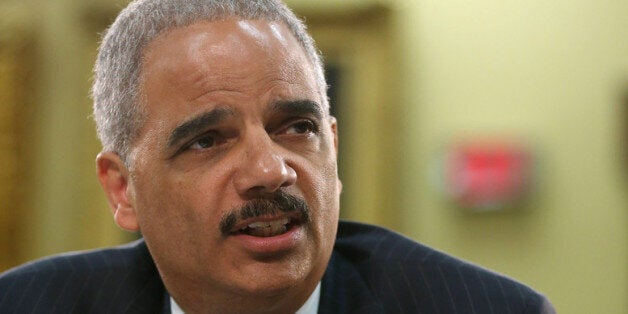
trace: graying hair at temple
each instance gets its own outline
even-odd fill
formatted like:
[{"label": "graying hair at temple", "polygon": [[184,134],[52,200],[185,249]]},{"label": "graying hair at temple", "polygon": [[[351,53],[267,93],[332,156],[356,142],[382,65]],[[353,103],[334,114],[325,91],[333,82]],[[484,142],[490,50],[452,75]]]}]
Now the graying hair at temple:
[{"label": "graying hair at temple", "polygon": [[258,19],[270,21],[281,21],[289,28],[304,49],[315,69],[322,100],[327,102],[326,87],[321,57],[304,25],[286,5],[276,0],[139,0],[131,3],[120,14],[104,35],[94,69],[94,80],[92,91],[94,118],[96,122],[98,135],[105,151],[114,151],[127,163],[130,146],[142,125],[143,119],[140,88],[142,60],[145,47],[158,35],[174,28],[187,26],[200,21],[213,21],[236,17],[244,19]]}]

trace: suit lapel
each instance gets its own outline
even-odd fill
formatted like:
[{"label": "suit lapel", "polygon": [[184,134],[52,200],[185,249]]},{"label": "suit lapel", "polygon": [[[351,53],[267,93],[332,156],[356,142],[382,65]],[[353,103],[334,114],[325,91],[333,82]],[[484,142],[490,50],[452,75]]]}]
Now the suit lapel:
[{"label": "suit lapel", "polygon": [[142,241],[138,247],[140,253],[137,264],[129,272],[126,282],[127,293],[122,293],[121,306],[124,302],[124,313],[165,313],[170,314],[170,297],[163,284],[162,280],[145,243]]},{"label": "suit lapel", "polygon": [[321,289],[321,296],[319,304],[319,313],[383,313],[383,310],[376,297],[373,293],[368,284],[351,263],[344,257],[334,250],[325,274],[322,280]]}]

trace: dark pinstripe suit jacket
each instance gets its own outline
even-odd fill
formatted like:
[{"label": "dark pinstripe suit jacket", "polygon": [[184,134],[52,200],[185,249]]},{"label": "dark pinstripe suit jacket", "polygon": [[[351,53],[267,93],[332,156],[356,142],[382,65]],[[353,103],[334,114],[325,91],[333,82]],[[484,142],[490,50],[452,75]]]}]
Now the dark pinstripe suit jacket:
[{"label": "dark pinstripe suit jacket", "polygon": [[[319,313],[554,313],[552,307],[544,297],[525,286],[510,279],[446,255],[382,228],[356,223],[340,222],[337,241],[327,271],[323,277]],[[27,264],[0,275],[0,313],[170,313],[169,298],[144,242],[140,240],[125,246],[109,249],[60,255]]]}]

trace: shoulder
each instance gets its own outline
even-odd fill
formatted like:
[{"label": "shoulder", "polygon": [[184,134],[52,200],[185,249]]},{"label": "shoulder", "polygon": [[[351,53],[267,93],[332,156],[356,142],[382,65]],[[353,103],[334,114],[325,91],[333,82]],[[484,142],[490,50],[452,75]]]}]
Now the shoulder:
[{"label": "shoulder", "polygon": [[[375,296],[386,306],[395,305],[387,310],[406,312],[409,309],[419,309],[429,312],[492,313],[545,313],[539,309],[550,305],[544,297],[525,285],[505,276],[428,247],[395,232],[376,226],[350,222],[340,222],[334,254],[354,267],[369,287],[373,287]],[[546,313],[553,313],[549,307]]]},{"label": "shoulder", "polygon": [[91,311],[97,309],[102,304],[108,304],[131,297],[143,289],[137,289],[148,285],[159,286],[159,283],[148,283],[156,276],[157,272],[144,242],[140,240],[126,245],[112,248],[67,253],[53,256],[30,262],[0,274],[0,306],[0,311],[33,312],[70,312],[78,310],[84,310]]},{"label": "shoulder", "polygon": [[110,248],[82,251],[70,252],[47,257],[24,264],[0,274],[0,285],[4,286],[13,279],[43,276],[47,274],[54,274],[65,275],[81,273],[99,273],[139,267],[146,267],[150,266],[146,259],[148,253],[145,243],[141,240],[140,240],[121,246]]}]

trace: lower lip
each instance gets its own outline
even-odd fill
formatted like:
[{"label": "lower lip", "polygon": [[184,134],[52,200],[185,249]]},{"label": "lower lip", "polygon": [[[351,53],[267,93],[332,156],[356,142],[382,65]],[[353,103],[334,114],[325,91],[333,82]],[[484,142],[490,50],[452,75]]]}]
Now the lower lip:
[{"label": "lower lip", "polygon": [[229,236],[246,250],[252,253],[265,255],[276,254],[288,251],[298,246],[300,242],[302,242],[304,237],[303,226],[298,224],[297,226],[293,226],[285,233],[280,235],[269,237],[257,237],[245,234],[239,234]]}]

